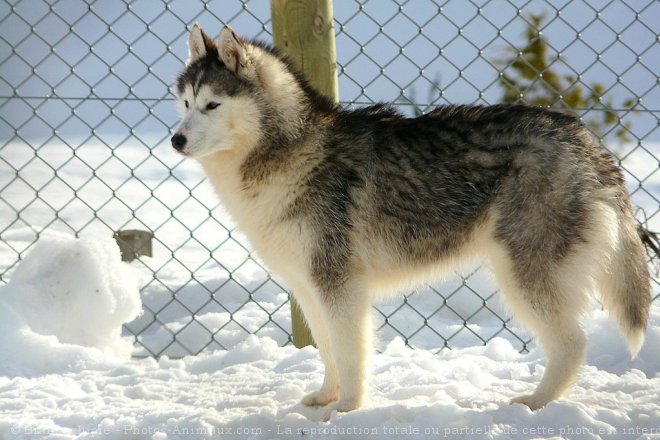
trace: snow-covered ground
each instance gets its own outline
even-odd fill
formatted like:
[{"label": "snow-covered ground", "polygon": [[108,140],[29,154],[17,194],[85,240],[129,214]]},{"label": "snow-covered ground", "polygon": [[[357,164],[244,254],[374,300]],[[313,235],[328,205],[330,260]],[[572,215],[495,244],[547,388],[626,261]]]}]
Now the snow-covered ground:
[{"label": "snow-covered ground", "polygon": [[[364,409],[346,414],[332,414],[328,423],[323,409],[309,409],[298,404],[299,398],[321,385],[322,367],[317,350],[281,346],[290,326],[287,296],[280,281],[270,279],[256,262],[245,259],[249,254],[206,185],[200,184],[201,174],[190,162],[167,169],[175,163],[166,153],[158,161],[136,148],[119,149],[107,157],[107,147],[93,145],[80,148],[74,157],[67,147],[43,150],[44,162],[58,166],[58,179],[52,179],[53,170],[30,158],[35,152],[28,146],[14,145],[2,159],[20,165],[21,181],[10,170],[0,168],[3,202],[21,212],[0,209],[0,224],[13,225],[3,233],[0,267],[11,267],[0,287],[0,439],[162,439],[255,438],[496,438],[496,439],[565,438],[566,439],[660,439],[660,306],[654,305],[646,343],[637,359],[629,361],[623,340],[604,313],[595,308],[584,323],[591,337],[586,364],[578,382],[567,397],[533,414],[525,407],[507,403],[513,396],[531,391],[542,375],[544,359],[532,343],[530,354],[519,354],[519,341],[497,336],[485,346],[470,346],[469,331],[460,332],[451,345],[462,347],[437,353],[438,339],[431,333],[420,332],[410,343],[423,349],[411,350],[388,327],[380,331],[380,352],[374,357],[371,397]],[[635,203],[656,214],[660,190],[657,161],[642,154],[627,156],[623,162]],[[156,231],[154,258],[143,258],[128,265],[120,262],[118,250],[108,233],[118,227],[145,226]],[[467,292],[459,277],[442,285],[443,295],[459,289],[449,300],[453,310],[467,316],[479,300]],[[194,350],[201,350],[209,334],[205,327],[218,331],[214,338],[229,350],[206,350],[198,355],[174,359],[187,353],[173,342],[172,332]],[[501,320],[490,312],[474,315],[471,328],[486,336],[501,328]],[[132,341],[121,325],[128,323],[129,331],[142,332],[133,356],[165,348],[170,357],[140,359],[131,356]],[[435,315],[431,324],[445,334],[462,329],[455,316]],[[489,296],[494,290],[483,270],[469,278],[469,286]],[[420,310],[433,310],[437,295],[423,293],[408,301]],[[394,317],[397,328],[415,331],[418,317],[414,312]],[[15,251],[32,248],[15,264]],[[387,312],[401,305],[393,302],[380,307]],[[78,231],[82,239],[75,240],[66,222]],[[95,173],[76,161],[83,160],[94,165]],[[218,226],[209,214],[221,219],[227,230]],[[499,314],[504,312],[492,300],[488,304]],[[645,179],[643,191],[632,176]],[[658,214],[649,225],[659,230]],[[657,156],[660,150],[656,144],[647,147]],[[53,221],[53,208],[60,212]],[[221,301],[208,303],[211,296]]]}]

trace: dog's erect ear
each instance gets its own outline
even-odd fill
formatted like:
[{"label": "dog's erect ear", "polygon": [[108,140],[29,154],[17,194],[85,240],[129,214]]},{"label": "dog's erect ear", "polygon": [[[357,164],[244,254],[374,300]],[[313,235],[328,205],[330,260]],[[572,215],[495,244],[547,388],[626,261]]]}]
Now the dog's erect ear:
[{"label": "dog's erect ear", "polygon": [[189,57],[186,64],[189,65],[203,56],[208,52],[212,50],[216,50],[217,48],[214,41],[203,30],[197,21],[191,30],[188,42]]},{"label": "dog's erect ear", "polygon": [[217,45],[220,58],[227,67],[230,70],[237,74],[241,74],[249,76],[249,73],[245,71],[248,67],[249,62],[248,57],[247,46],[238,36],[230,26],[224,26],[217,41]]}]

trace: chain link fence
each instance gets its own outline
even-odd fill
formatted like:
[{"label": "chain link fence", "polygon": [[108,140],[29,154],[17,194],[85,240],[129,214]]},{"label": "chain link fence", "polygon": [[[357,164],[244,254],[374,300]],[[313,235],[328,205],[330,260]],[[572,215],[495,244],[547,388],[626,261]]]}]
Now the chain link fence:
[{"label": "chain link fence", "polygon": [[[132,262],[141,275],[144,314],[123,330],[134,338],[137,356],[182,356],[216,348],[228,348],[252,334],[272,337],[283,345],[290,343],[290,312],[286,285],[265,269],[217,201],[196,163],[181,160],[169,148],[169,138],[178,118],[170,89],[185,60],[188,28],[197,20],[212,34],[227,22],[244,35],[271,41],[269,4],[263,1],[97,0],[2,0],[0,8],[0,281],[7,283],[15,266],[41,235],[54,232],[78,236],[108,236],[123,229],[144,229],[154,233],[154,255]],[[634,203],[643,208],[638,218],[653,230],[659,230],[660,164],[660,86],[660,48],[657,27],[660,5],[657,1],[415,0],[339,1],[334,4],[340,95],[343,105],[357,106],[383,100],[396,102],[405,113],[415,114],[446,103],[494,103],[502,101],[507,83],[526,55],[526,31],[533,29],[532,41],[543,35],[552,61],[548,66],[529,64],[525,70],[535,72],[527,88],[519,90],[522,99],[550,72],[572,80],[571,87],[580,86],[588,96],[597,83],[599,96],[574,109],[587,121],[608,116],[610,123],[598,134],[624,167]],[[382,344],[399,335],[409,346],[433,349],[483,344],[495,337],[508,338],[520,351],[529,348],[530,336],[514,324],[497,300],[496,290],[484,268],[475,264],[445,282],[375,307]],[[656,273],[652,286],[656,300],[660,290]]]}]

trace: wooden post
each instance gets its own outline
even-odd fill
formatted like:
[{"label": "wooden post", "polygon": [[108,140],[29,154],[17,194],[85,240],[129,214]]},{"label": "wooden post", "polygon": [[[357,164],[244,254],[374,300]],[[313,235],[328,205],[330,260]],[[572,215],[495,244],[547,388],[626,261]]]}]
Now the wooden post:
[{"label": "wooden post", "polygon": [[271,13],[274,44],[288,55],[307,79],[312,87],[337,103],[339,97],[338,90],[335,44],[333,21],[332,0],[271,0]]},{"label": "wooden post", "polygon": [[120,249],[122,261],[130,262],[138,256],[152,256],[152,241],[153,235],[151,232],[139,230],[124,230],[115,233],[114,238]]},{"label": "wooden post", "polygon": [[[335,44],[333,21],[332,0],[270,0],[274,44],[290,57],[300,71],[304,74],[311,86],[334,101],[338,102],[338,89]],[[294,346],[300,348],[313,344],[313,340],[300,309],[293,296],[291,296],[292,332]]]}]

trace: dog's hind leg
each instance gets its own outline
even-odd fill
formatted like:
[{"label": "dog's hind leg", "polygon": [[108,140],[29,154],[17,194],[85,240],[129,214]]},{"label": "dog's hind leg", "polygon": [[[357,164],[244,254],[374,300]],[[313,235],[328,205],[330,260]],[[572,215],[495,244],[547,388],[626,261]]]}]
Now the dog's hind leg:
[{"label": "dog's hind leg", "polygon": [[533,318],[536,322],[527,321],[528,326],[536,337],[547,358],[546,370],[540,383],[532,394],[520,396],[512,399],[510,403],[523,403],[533,410],[539,409],[551,401],[560,398],[574,383],[580,368],[583,362],[586,343],[586,337],[576,318],[571,315],[536,314]]},{"label": "dog's hind leg", "polygon": [[573,385],[585,357],[586,337],[579,321],[586,302],[586,289],[587,279],[580,280],[579,269],[562,271],[558,268],[552,268],[552,262],[537,272],[538,281],[524,288],[518,276],[513,272],[513,266],[505,251],[497,257],[492,259],[492,264],[501,292],[512,310],[515,318],[531,331],[546,356],[547,361],[544,375],[536,390],[531,394],[514,398],[510,403],[522,403],[534,410],[541,408],[550,401],[559,398]]}]

